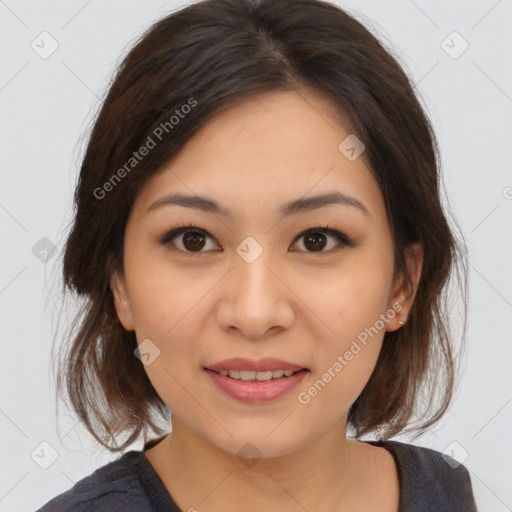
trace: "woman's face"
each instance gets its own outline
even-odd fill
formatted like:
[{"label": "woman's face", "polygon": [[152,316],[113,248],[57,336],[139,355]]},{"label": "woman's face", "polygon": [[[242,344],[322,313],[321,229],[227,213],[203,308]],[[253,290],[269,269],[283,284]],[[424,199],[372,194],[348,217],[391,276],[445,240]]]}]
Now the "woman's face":
[{"label": "woman's face", "polygon": [[[188,429],[229,453],[236,454],[251,442],[262,456],[278,456],[298,450],[331,431],[345,431],[347,412],[364,387],[374,369],[385,332],[399,329],[413,298],[393,287],[393,245],[382,193],[359,153],[361,146],[331,117],[332,106],[314,93],[279,92],[252,100],[215,117],[189,141],[176,158],[146,185],[136,199],[126,227],[124,246],[124,275],[115,275],[111,282],[119,318],[127,330],[135,330],[148,377],[161,398]],[[264,358],[275,358],[304,369],[295,375],[255,383],[255,374],[242,374],[251,383],[207,370],[217,363],[236,371],[241,363],[221,363],[230,358],[247,358],[247,369]],[[192,197],[187,206],[172,203],[170,197],[178,194]],[[339,201],[326,204],[312,197],[338,193]],[[285,363],[270,364],[263,362],[262,368],[279,370]],[[167,234],[179,226],[191,226],[174,236]],[[218,205],[218,211],[199,197]],[[264,379],[270,376],[268,372],[257,376]]]}]

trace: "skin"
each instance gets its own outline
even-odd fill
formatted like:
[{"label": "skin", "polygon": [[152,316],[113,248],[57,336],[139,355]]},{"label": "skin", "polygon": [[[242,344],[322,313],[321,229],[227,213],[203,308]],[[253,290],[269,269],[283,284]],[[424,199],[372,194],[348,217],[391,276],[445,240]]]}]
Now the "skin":
[{"label": "skin", "polygon": [[[416,288],[408,291],[401,280],[393,282],[393,244],[382,193],[362,157],[350,162],[337,148],[350,133],[333,118],[331,104],[313,91],[272,93],[252,99],[215,117],[188,141],[176,158],[148,181],[135,200],[124,235],[124,274],[115,273],[110,280],[118,316],[126,330],[135,330],[138,342],[149,338],[161,352],[145,369],[156,391],[172,411],[172,434],[145,453],[181,510],[238,511],[242,499],[246,510],[375,510],[397,512],[399,499],[398,472],[389,451],[347,438],[347,413],[375,368],[385,332],[400,328],[412,305]],[[311,370],[299,385],[286,396],[265,404],[243,404],[220,393],[202,367],[235,356],[258,359],[266,355],[299,364]],[[397,302],[402,308],[307,405],[299,403],[296,395],[309,389],[365,329],[371,326]],[[335,205],[282,218],[277,208],[286,201],[335,190],[358,198],[369,211],[367,216],[354,207]],[[146,212],[159,198],[177,192],[210,197],[233,212],[233,218],[180,206],[166,206]],[[328,233],[318,252],[297,235],[308,228],[327,225],[353,239],[355,246],[344,246]],[[205,246],[185,244],[183,233],[163,246],[158,240],[181,223],[207,231]],[[248,235],[254,238],[264,250],[256,260],[248,264],[235,250]],[[414,282],[418,284],[422,260],[421,246],[410,246],[408,265]],[[250,441],[260,452],[250,467],[236,455]]]}]

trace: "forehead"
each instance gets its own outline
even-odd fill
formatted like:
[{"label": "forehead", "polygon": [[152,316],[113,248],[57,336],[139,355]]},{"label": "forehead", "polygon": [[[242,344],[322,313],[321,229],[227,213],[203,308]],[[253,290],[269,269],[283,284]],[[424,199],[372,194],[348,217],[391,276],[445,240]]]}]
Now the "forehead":
[{"label": "forehead", "polygon": [[173,159],[148,181],[138,200],[141,207],[146,207],[165,194],[176,192],[188,195],[206,196],[228,206],[234,215],[250,217],[273,209],[293,199],[337,191],[355,198],[364,204],[372,217],[385,216],[383,198],[379,187],[366,163],[364,151],[359,158],[349,159],[344,152],[347,140],[352,141],[350,127],[342,125],[338,114],[331,103],[314,92],[302,90],[261,95],[250,99],[215,116],[190,139]]}]

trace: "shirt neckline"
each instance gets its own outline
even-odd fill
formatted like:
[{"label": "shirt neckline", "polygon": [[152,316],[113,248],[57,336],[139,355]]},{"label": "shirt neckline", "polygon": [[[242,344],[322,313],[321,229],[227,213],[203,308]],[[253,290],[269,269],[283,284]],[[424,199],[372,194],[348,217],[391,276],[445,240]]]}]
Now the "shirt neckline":
[{"label": "shirt neckline", "polygon": [[[181,512],[158,474],[151,464],[145,453],[146,450],[153,447],[165,438],[168,434],[148,441],[140,453],[140,470],[139,477],[142,485],[155,512]],[[405,485],[405,476],[398,452],[398,443],[392,441],[376,440],[361,441],[361,442],[386,449],[393,456],[397,469],[399,480],[399,505],[398,512],[405,512],[405,505],[403,500]]]},{"label": "shirt neckline", "polygon": [[369,440],[365,441],[360,442],[384,448],[392,455],[396,465],[399,482],[399,501],[398,512],[405,512],[405,505],[404,500],[406,481],[405,483],[406,474],[403,467],[398,451],[399,451],[400,443],[394,441],[374,440]]},{"label": "shirt neckline", "polygon": [[167,435],[151,440],[145,444],[143,449],[140,453],[139,459],[140,467],[139,476],[140,482],[146,493],[151,504],[152,509],[156,512],[181,512],[181,510],[174,501],[170,493],[165,486],[161,478],[151,464],[145,453],[145,451],[162,441]]}]

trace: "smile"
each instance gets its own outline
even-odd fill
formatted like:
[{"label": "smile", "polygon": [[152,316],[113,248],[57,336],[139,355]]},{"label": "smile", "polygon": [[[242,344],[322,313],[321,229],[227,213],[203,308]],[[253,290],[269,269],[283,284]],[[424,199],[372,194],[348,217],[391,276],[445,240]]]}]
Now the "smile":
[{"label": "smile", "polygon": [[239,402],[255,404],[265,403],[277,400],[289,394],[302,380],[310,371],[304,368],[296,371],[288,370],[278,370],[259,372],[244,370],[221,370],[217,371],[205,368],[203,369],[217,389],[221,391],[226,396]]},{"label": "smile", "polygon": [[228,376],[229,378],[237,380],[250,381],[267,381],[275,379],[283,378],[287,378],[297,372],[286,370],[272,370],[262,371],[232,370],[222,370],[216,373],[218,373],[224,376]]}]

